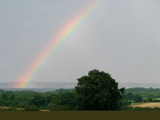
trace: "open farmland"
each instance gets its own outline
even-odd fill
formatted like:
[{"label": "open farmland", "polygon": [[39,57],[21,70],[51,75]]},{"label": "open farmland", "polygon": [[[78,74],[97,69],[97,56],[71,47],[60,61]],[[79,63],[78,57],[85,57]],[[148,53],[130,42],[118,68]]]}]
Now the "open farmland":
[{"label": "open farmland", "polygon": [[160,108],[160,102],[151,102],[147,103],[142,103],[130,105],[131,107],[136,108],[134,107],[138,107],[147,108],[145,107],[154,108]]}]

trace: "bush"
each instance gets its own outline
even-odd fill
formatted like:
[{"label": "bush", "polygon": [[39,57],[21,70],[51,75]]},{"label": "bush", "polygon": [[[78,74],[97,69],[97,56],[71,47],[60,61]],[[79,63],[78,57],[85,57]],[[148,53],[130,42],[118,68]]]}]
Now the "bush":
[{"label": "bush", "polygon": [[48,105],[48,109],[51,110],[59,111],[62,110],[70,110],[70,106],[68,105],[56,105],[52,103],[49,103]]},{"label": "bush", "polygon": [[35,106],[25,106],[24,110],[27,111],[39,111],[39,108]]}]

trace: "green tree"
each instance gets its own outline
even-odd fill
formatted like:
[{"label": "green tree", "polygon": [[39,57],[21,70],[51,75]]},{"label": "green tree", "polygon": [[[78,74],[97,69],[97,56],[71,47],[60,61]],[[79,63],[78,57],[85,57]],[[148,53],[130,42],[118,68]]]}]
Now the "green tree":
[{"label": "green tree", "polygon": [[148,102],[152,102],[154,100],[152,98],[148,98]]},{"label": "green tree", "polygon": [[128,100],[133,100],[134,98],[134,97],[133,93],[130,92],[126,94]]},{"label": "green tree", "polygon": [[68,105],[69,107],[69,109],[73,110],[76,105],[76,92],[74,91],[66,91],[58,94],[60,94],[61,103],[59,104],[64,105]]},{"label": "green tree", "polygon": [[121,105],[120,102],[121,104],[122,95],[123,95],[125,90],[124,88],[118,89],[118,84],[111,76],[111,75],[102,71],[96,70],[91,70],[93,71],[89,71],[88,75],[82,77],[78,79],[78,84],[77,82],[76,90],[78,97],[79,109],[88,110],[113,110],[120,109]]},{"label": "green tree", "polygon": [[1,99],[6,100],[8,100],[8,95],[4,93],[1,95]]},{"label": "green tree", "polygon": [[37,107],[41,107],[45,105],[45,98],[43,96],[39,95],[35,95],[31,101],[31,104]]},{"label": "green tree", "polygon": [[138,94],[134,96],[134,101],[138,103],[143,101],[143,98],[139,95]]}]

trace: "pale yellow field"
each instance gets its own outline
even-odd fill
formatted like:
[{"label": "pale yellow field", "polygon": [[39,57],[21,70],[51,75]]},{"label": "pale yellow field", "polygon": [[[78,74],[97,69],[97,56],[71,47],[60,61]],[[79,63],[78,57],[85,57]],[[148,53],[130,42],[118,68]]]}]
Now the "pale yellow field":
[{"label": "pale yellow field", "polygon": [[157,107],[160,108],[160,102],[151,102],[147,103],[141,103],[133,105],[130,106],[133,107],[142,107],[142,108],[146,107],[153,108]]}]

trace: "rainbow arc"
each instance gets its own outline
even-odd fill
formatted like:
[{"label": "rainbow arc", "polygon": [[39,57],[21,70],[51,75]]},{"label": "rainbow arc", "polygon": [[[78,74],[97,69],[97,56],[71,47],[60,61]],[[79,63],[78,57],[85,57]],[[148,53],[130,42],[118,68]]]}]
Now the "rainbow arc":
[{"label": "rainbow arc", "polygon": [[104,0],[94,0],[94,1],[90,3],[84,8],[75,16],[63,26],[51,41],[46,47],[36,58],[26,71],[25,73],[21,75],[19,79],[17,81],[18,84],[15,85],[16,88],[22,88],[27,87],[27,86],[33,79],[36,74],[38,74],[38,72],[47,61],[49,58],[63,43],[68,41],[72,36],[73,35],[78,31],[85,21],[88,17],[94,13],[100,4]]}]

